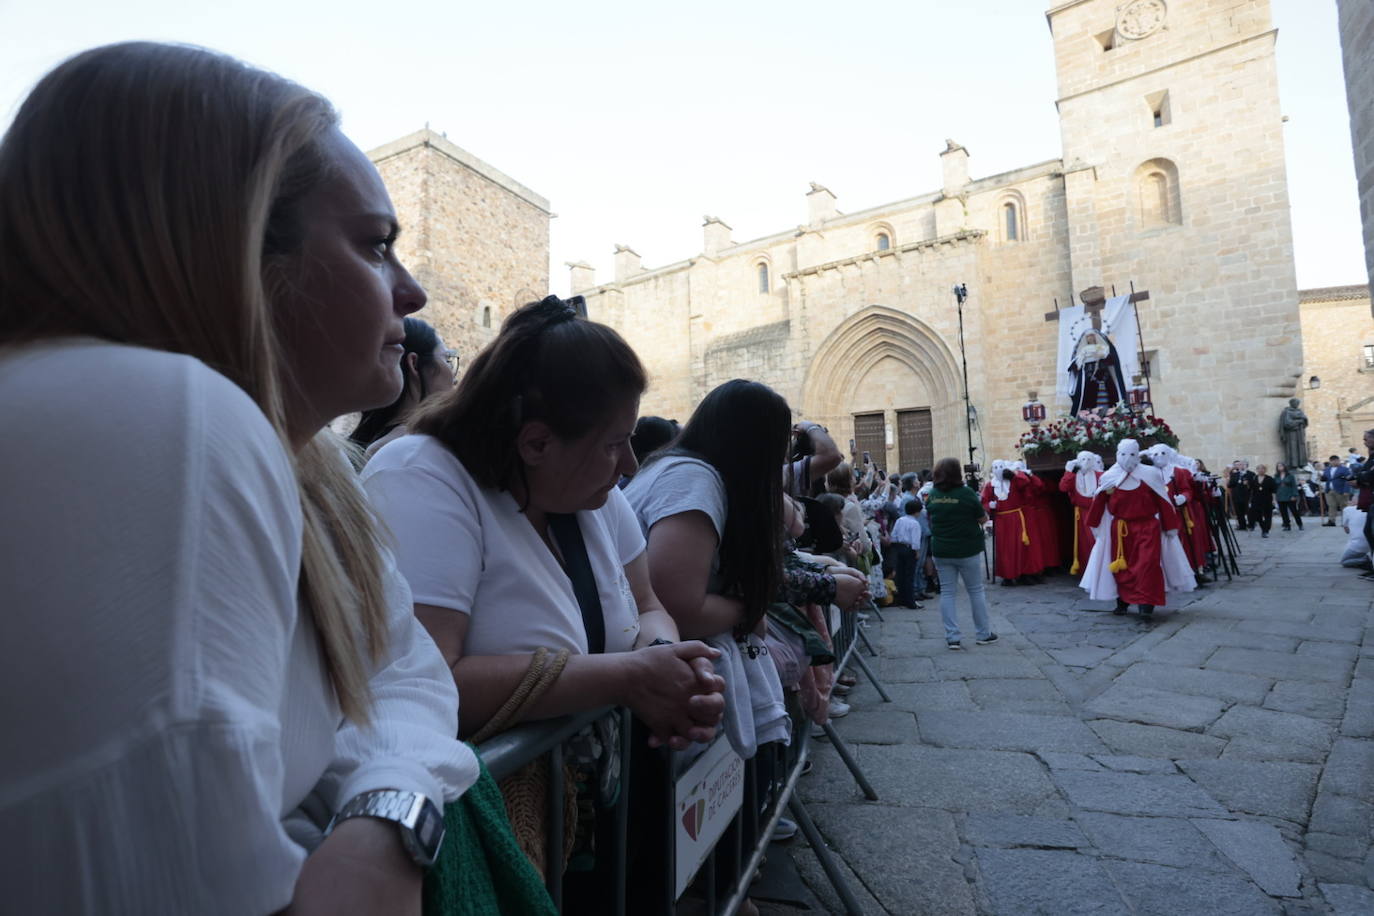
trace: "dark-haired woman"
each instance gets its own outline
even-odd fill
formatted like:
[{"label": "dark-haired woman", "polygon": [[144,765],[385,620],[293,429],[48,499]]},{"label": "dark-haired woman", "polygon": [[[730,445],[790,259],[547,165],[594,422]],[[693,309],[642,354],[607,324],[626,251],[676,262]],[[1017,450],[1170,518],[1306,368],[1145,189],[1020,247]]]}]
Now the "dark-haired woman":
[{"label": "dark-haired woman", "polygon": [[1300,532],[1304,528],[1298,506],[1298,482],[1293,471],[1284,462],[1277,462],[1275,470],[1276,498],[1281,517],[1283,531],[1291,531],[1291,525],[1295,522]]},{"label": "dark-haired woman", "polygon": [[952,457],[938,461],[933,472],[934,487],[927,500],[932,530],[932,550],[942,586],[940,594],[941,611],[948,649],[962,649],[962,639],[956,611],[957,582],[961,579],[969,596],[977,645],[986,645],[997,641],[997,635],[991,631],[985,596],[982,556],[985,548],[983,525],[987,517],[976,493],[965,485],[959,462]]},{"label": "dark-haired woman", "polygon": [[[722,709],[719,680],[711,672],[712,650],[700,642],[678,642],[679,631],[650,588],[642,533],[616,482],[637,467],[629,444],[646,378],[637,356],[613,330],[578,316],[572,306],[552,296],[513,312],[494,341],[475,357],[457,387],[420,405],[408,424],[411,432],[378,450],[362,474],[364,488],[395,539],[397,561],[412,589],[416,612],[442,651],[463,696],[459,733],[469,736],[511,724],[609,705],[627,705],[650,728],[654,742],[678,747],[713,737]],[[490,722],[517,692],[531,699]]]},{"label": "dark-haired woman", "polygon": [[443,393],[455,383],[458,352],[446,347],[438,332],[427,322],[409,315],[404,321],[405,336],[401,363],[403,386],[400,396],[389,405],[364,412],[348,439],[365,450],[367,457],[393,439],[405,434],[405,418],[418,404],[432,394]]}]

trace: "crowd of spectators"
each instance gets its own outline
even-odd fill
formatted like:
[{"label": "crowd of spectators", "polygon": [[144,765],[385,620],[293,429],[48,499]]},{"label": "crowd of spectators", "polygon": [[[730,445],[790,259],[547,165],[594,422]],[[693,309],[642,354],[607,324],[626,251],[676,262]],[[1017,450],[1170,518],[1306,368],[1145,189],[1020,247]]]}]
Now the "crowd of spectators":
[{"label": "crowd of spectators", "polygon": [[[634,745],[692,755],[723,739],[743,758],[790,739],[789,697],[815,726],[846,713],[853,679],[836,671],[833,636],[845,614],[866,618],[892,592],[911,607],[937,588],[936,568],[957,579],[972,538],[932,521],[925,501],[959,476],[888,477],[867,457],[845,462],[830,435],[762,383],[734,379],[707,394],[685,423],[638,414],[648,375],[620,335],[554,295],[516,310],[458,379],[458,355],[419,317],[426,293],[397,259],[395,211],[375,167],[342,133],[326,99],[276,76],[204,49],[133,42],[89,51],[59,66],[32,91],[0,146],[0,397],[10,428],[46,430],[3,451],[11,529],[26,534],[0,554],[11,662],[0,675],[9,751],[0,764],[0,873],[15,911],[413,913],[433,911],[426,870],[485,859],[457,880],[494,912],[548,912],[543,845],[512,831],[507,809],[472,746],[517,724],[616,705],[634,713]],[[569,765],[593,776],[578,793],[605,788],[606,722],[569,744]],[[673,816],[656,797],[639,799],[631,829],[646,839]],[[362,415],[346,442],[328,424],[350,412]],[[980,642],[989,638],[980,592],[974,599]]]}]

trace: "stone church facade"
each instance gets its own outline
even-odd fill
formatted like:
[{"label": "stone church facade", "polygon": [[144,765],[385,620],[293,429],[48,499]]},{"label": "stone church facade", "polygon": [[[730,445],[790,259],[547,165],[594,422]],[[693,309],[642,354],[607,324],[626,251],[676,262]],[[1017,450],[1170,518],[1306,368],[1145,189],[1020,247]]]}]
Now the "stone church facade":
[{"label": "stone church facade", "polygon": [[573,290],[587,296],[590,317],[616,326],[639,352],[654,376],[642,410],[683,419],[706,391],[731,377],[759,378],[781,391],[800,415],[826,424],[839,442],[853,437],[892,468],[928,467],[933,457],[968,454],[959,322],[952,285],[968,286],[962,319],[977,460],[1011,456],[1028,390],[1037,390],[1054,414],[1068,405],[1054,400],[1057,330],[1044,316],[1090,286],[1150,291],[1138,310],[1156,408],[1182,437],[1184,449],[1215,464],[1239,455],[1273,462],[1276,418],[1302,373],[1303,358],[1274,53],[1276,40],[1267,0],[1072,0],[1047,11],[1057,64],[1063,157],[994,176],[970,178],[970,153],[952,140],[942,153],[943,187],[861,212],[841,213],[834,192],[815,184],[807,194],[807,222],[758,239],[736,242],[726,221],[706,218],[701,252],[667,266],[646,268],[631,248],[619,246],[613,281],[598,285],[586,265],[573,264]]},{"label": "stone church facade", "polygon": [[[1070,0],[1047,11],[1057,67],[1063,157],[992,176],[970,177],[970,152],[951,140],[941,153],[942,187],[859,212],[841,213],[835,193],[815,183],[806,194],[805,222],[758,239],[737,242],[724,219],[706,217],[700,251],[675,263],[647,268],[629,246],[617,246],[614,277],[601,284],[585,264],[572,264],[572,290],[586,297],[590,317],[615,326],[639,352],[652,377],[641,411],[685,419],[707,390],[735,376],[759,379],[778,389],[801,415],[825,423],[841,444],[850,438],[890,469],[921,469],[942,455],[968,456],[963,359],[966,353],[976,461],[1012,456],[1028,391],[1037,391],[1054,414],[1068,407],[1054,396],[1057,326],[1044,317],[1088,287],[1149,290],[1138,310],[1154,403],[1181,436],[1184,450],[1215,465],[1240,456],[1272,463],[1278,453],[1276,419],[1288,396],[1304,397],[1319,451],[1334,450],[1369,411],[1356,390],[1372,376],[1359,371],[1349,338],[1315,332],[1304,354],[1304,328],[1328,329],[1353,300],[1301,296],[1296,287],[1272,26],[1268,0]],[[468,358],[490,339],[509,310],[548,292],[549,201],[428,129],[371,151],[406,227],[397,249],[431,294],[425,316]],[[968,287],[961,320],[956,304],[954,284]],[[1349,415],[1326,424],[1329,407]],[[1308,388],[1313,374],[1326,381],[1321,391]]]}]

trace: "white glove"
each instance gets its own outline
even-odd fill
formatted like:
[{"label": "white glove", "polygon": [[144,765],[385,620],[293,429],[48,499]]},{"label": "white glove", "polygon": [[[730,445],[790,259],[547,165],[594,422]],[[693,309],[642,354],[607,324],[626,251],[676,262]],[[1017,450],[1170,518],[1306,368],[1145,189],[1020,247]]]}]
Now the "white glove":
[{"label": "white glove", "polygon": [[1186,495],[1179,494],[1174,497],[1174,501],[1177,506],[1183,506],[1187,501]]},{"label": "white glove", "polygon": [[993,501],[989,501],[989,508],[994,509],[996,508],[998,504],[994,499]]},{"label": "white glove", "polygon": [[1166,530],[1165,533],[1166,537],[1174,539],[1178,539],[1179,533],[1177,529],[1172,529],[1170,530]]}]

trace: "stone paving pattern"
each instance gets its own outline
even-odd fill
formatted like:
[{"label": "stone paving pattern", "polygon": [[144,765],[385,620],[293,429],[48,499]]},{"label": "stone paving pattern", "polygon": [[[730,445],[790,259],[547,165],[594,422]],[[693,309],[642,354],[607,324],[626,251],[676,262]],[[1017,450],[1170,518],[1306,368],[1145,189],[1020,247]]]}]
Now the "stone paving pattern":
[{"label": "stone paving pattern", "polygon": [[[868,913],[903,914],[1374,914],[1374,586],[1336,563],[1346,535],[1310,524],[1305,532],[1280,532],[1268,539],[1242,532],[1241,575],[1190,594],[1149,621],[1112,615],[1062,575],[1037,588],[989,588],[997,645],[975,647],[965,597],[959,592],[965,651],[947,651],[935,599],[922,610],[889,609],[868,631],[880,655],[872,662],[893,699],[884,704],[868,683],[855,688],[850,715],[835,723],[881,798],[866,802],[832,747],[814,742],[815,769],[798,787]],[[844,912],[814,857],[799,838],[792,853],[821,911]],[[763,905],[765,913],[801,912],[777,905]]]}]

